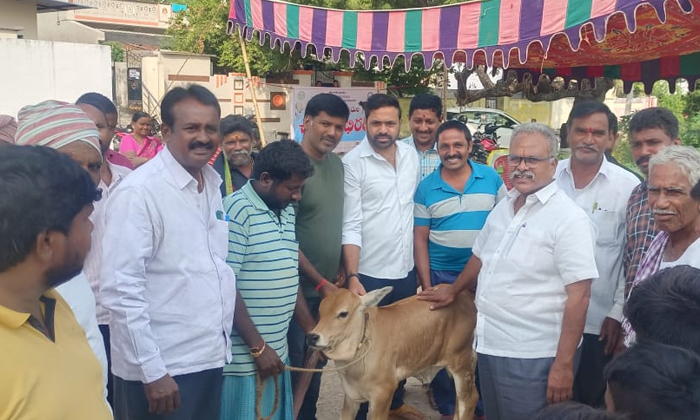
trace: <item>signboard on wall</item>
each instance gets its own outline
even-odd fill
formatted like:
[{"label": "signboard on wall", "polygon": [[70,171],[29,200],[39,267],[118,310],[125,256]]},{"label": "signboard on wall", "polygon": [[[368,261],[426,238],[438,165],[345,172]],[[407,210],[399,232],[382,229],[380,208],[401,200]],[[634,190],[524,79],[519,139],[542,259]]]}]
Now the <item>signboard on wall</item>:
[{"label": "signboard on wall", "polygon": [[71,3],[90,7],[90,9],[83,9],[75,12],[74,19],[80,21],[113,24],[120,24],[133,26],[146,27],[167,28],[169,21],[172,16],[171,4],[160,4],[130,1],[112,0],[72,0]]},{"label": "signboard on wall", "polygon": [[[358,142],[364,139],[366,133],[364,117],[364,111],[360,103],[366,101],[368,97],[377,92],[375,88],[346,88],[312,87],[294,86],[292,89],[292,126],[291,128],[292,138],[297,141],[301,141],[303,134],[303,122],[304,114],[307,102],[314,96],[321,93],[331,93],[336,95],[343,99],[347,104],[350,110],[350,115],[343,134],[341,145],[346,142]],[[345,151],[346,147],[338,147]]]}]

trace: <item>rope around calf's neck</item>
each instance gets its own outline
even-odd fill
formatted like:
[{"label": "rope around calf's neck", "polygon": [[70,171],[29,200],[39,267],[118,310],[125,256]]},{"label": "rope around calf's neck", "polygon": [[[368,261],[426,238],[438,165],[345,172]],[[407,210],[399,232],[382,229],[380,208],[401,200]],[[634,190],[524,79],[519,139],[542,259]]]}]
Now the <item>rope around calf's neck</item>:
[{"label": "rope around calf's neck", "polygon": [[[262,393],[263,395],[265,381],[261,379],[257,373],[256,375],[256,394],[255,415],[257,420],[272,420],[279,406],[279,379],[278,374],[274,376],[275,393],[274,394],[274,404],[269,416],[264,416],[261,414],[262,410]],[[358,357],[347,364],[340,367],[326,368],[319,369],[313,368],[302,368],[285,365],[284,369],[288,371],[317,373],[332,372],[337,372],[345,370],[358,363],[365,358],[368,353],[371,346],[371,341],[367,339],[359,345],[363,347],[362,352]]]}]

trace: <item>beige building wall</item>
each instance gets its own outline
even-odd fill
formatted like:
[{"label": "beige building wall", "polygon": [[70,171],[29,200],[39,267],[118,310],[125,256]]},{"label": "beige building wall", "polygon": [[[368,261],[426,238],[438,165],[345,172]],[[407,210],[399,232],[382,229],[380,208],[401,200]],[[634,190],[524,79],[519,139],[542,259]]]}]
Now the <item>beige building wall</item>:
[{"label": "beige building wall", "polygon": [[42,13],[37,15],[38,29],[38,39],[50,41],[71,42],[90,44],[97,44],[105,40],[104,32],[75,21],[70,20],[66,18],[67,12],[50,12],[48,13]]},{"label": "beige building wall", "polygon": [[565,98],[554,101],[533,102],[526,99],[516,99],[505,97],[503,100],[503,110],[514,117],[522,123],[530,122],[533,119],[554,129],[560,128],[561,124],[565,123],[573,106],[574,98]]},{"label": "beige building wall", "polygon": [[[14,31],[12,30],[22,28],[16,33],[25,39],[37,39],[37,3],[29,1],[0,0],[0,28],[7,28],[3,31],[8,37]],[[8,28],[12,31],[7,31]]]}]

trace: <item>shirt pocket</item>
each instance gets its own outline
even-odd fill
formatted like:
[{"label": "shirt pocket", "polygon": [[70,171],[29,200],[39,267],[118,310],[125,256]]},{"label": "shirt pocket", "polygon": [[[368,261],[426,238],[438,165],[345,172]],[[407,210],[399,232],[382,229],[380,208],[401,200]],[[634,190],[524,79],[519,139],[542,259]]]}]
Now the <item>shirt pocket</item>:
[{"label": "shirt pocket", "polygon": [[228,238],[229,234],[227,221],[215,220],[210,225],[210,233],[211,249],[213,254],[225,261],[228,255],[228,248],[229,243]]},{"label": "shirt pocket", "polygon": [[539,266],[550,266],[553,258],[551,243],[546,234],[540,230],[525,226],[520,228],[515,237],[512,241],[507,252],[507,260],[518,267],[531,270],[535,269]]},{"label": "shirt pocket", "polygon": [[624,239],[621,230],[624,216],[622,213],[614,211],[604,211],[597,211],[592,215],[592,219],[595,225],[597,232],[596,243],[602,245],[620,245]]}]

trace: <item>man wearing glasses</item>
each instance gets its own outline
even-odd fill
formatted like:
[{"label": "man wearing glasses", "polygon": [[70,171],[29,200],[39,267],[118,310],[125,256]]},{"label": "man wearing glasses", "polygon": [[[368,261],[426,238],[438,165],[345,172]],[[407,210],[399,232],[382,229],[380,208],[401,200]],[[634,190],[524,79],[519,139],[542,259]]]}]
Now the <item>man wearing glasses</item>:
[{"label": "man wearing glasses", "polygon": [[528,420],[545,405],[571,399],[579,343],[583,333],[592,280],[598,277],[594,256],[595,236],[594,229],[588,217],[558,186],[554,179],[556,167],[557,139],[551,129],[539,123],[527,123],[514,129],[508,163],[514,188],[491,212],[472,249],[472,256],[454,284],[437,290],[422,292],[420,298],[433,302],[430,309],[437,309],[450,304],[459,292],[476,287],[477,322],[476,331],[481,388],[487,419],[492,420]]}]

